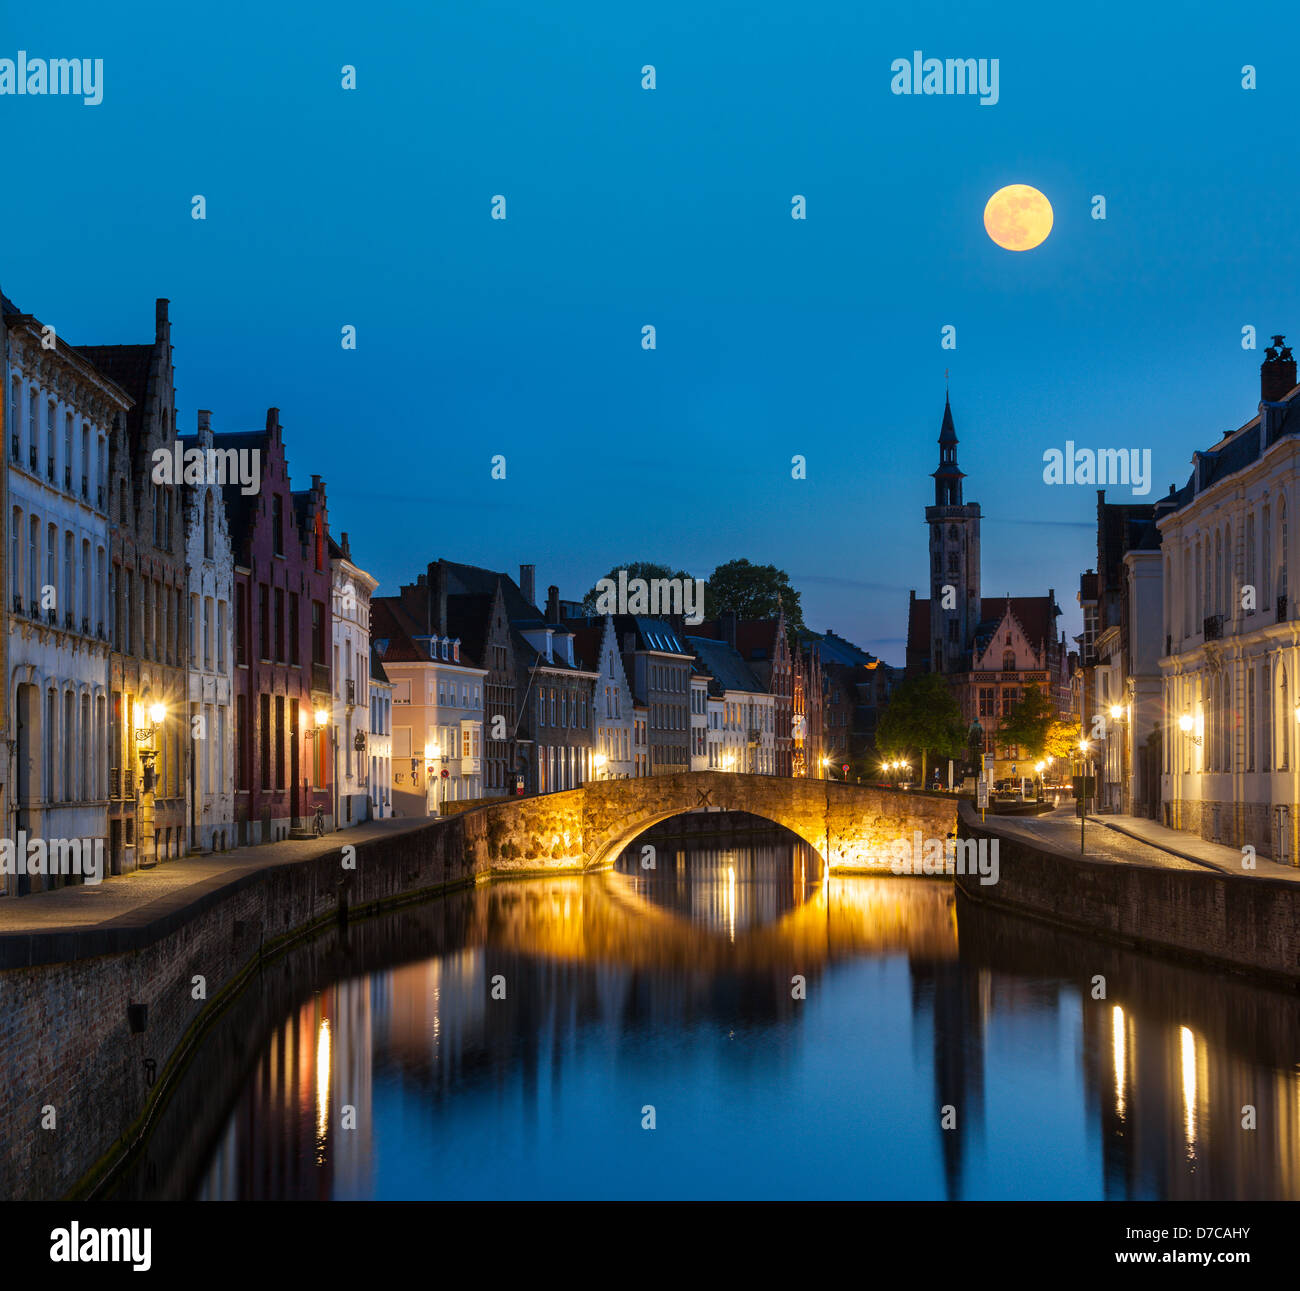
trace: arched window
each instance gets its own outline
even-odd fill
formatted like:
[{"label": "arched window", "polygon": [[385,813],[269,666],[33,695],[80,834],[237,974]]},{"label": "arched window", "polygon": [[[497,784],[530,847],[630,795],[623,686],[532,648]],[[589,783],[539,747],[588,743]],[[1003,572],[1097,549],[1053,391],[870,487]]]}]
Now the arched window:
[{"label": "arched window", "polygon": [[19,377],[15,376],[11,378],[9,396],[9,423],[11,435],[11,454],[15,460],[21,460],[21,383]]},{"label": "arched window", "polygon": [[1003,671],[1016,671],[1016,658],[1014,650],[1008,649],[1004,651],[1002,666]]}]

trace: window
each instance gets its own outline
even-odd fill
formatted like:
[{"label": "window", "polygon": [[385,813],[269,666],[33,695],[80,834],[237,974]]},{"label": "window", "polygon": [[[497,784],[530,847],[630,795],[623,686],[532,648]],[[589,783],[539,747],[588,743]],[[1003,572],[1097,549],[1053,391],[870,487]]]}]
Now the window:
[{"label": "window", "polygon": [[205,559],[214,559],[214,526],[212,496],[211,492],[205,492],[203,512],[203,553]]},{"label": "window", "polygon": [[296,665],[300,664],[300,652],[299,639],[300,633],[299,610],[299,593],[290,593],[289,600],[289,633],[288,648],[290,664]]},{"label": "window", "polygon": [[272,497],[272,533],[274,554],[284,556],[283,500],[281,495],[275,493]]},{"label": "window", "polygon": [[259,658],[266,660],[271,659],[270,648],[271,638],[270,609],[270,590],[264,582],[258,585],[259,617]]},{"label": "window", "polygon": [[324,618],[324,607],[321,601],[312,601],[312,637],[313,663],[324,665],[325,659]]}]

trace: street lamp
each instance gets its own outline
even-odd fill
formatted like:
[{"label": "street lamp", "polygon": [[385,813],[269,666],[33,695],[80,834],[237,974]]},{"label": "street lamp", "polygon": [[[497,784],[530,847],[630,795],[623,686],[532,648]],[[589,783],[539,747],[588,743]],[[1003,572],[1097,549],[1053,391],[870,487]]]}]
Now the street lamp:
[{"label": "street lamp", "polygon": [[1197,734],[1193,734],[1194,720],[1190,714],[1185,713],[1179,717],[1179,725],[1180,731],[1191,739],[1192,743],[1198,746],[1202,744],[1202,737]]},{"label": "street lamp", "polygon": [[135,736],[142,765],[142,774],[137,799],[137,847],[143,841],[145,845],[140,848],[140,868],[153,868],[157,863],[157,843],[154,825],[155,788],[154,771],[158,750],[155,746],[155,737],[166,717],[166,706],[160,702],[155,702],[147,710],[151,725],[136,728]]},{"label": "street lamp", "polygon": [[601,752],[598,752],[592,756],[592,765],[597,774],[597,779],[600,779],[608,760],[605,754]]}]

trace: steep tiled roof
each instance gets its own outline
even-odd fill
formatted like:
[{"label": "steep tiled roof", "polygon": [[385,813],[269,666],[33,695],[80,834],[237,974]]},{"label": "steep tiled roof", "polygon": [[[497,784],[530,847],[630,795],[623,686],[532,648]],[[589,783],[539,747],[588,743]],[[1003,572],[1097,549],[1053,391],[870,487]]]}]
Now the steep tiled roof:
[{"label": "steep tiled roof", "polygon": [[712,679],[709,686],[709,693],[718,697],[728,690],[767,694],[767,687],[760,683],[739,652],[724,641],[712,638],[687,636],[686,644],[705,668]]}]

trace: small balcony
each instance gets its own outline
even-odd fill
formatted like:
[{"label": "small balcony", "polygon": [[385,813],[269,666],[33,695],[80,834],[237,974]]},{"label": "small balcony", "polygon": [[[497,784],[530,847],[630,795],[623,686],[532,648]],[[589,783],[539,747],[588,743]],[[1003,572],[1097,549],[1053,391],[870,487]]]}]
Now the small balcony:
[{"label": "small balcony", "polygon": [[1288,608],[1288,598],[1286,594],[1280,594],[1276,600],[1276,617],[1277,621],[1282,621],[1286,619]]},{"label": "small balcony", "polygon": [[348,679],[345,684],[345,695],[346,703],[350,706],[355,706],[356,702],[356,682],[352,679]]},{"label": "small balcony", "polygon": [[21,448],[19,435],[11,435],[11,457],[13,461],[17,462],[21,460]]},{"label": "small balcony", "polygon": [[314,662],[311,665],[311,687],[313,691],[320,691],[330,694],[330,677],[327,665]]},{"label": "small balcony", "polygon": [[29,447],[29,468],[34,473],[38,473],[38,449],[34,444]]},{"label": "small balcony", "polygon": [[70,465],[65,465],[64,472],[64,487],[66,491],[72,492],[72,470]]},{"label": "small balcony", "polygon": [[82,475],[81,480],[81,499],[89,501],[89,481],[87,476]]},{"label": "small balcony", "polygon": [[1222,639],[1224,622],[1224,615],[1217,614],[1205,618],[1203,622],[1203,636],[1206,641]]}]

